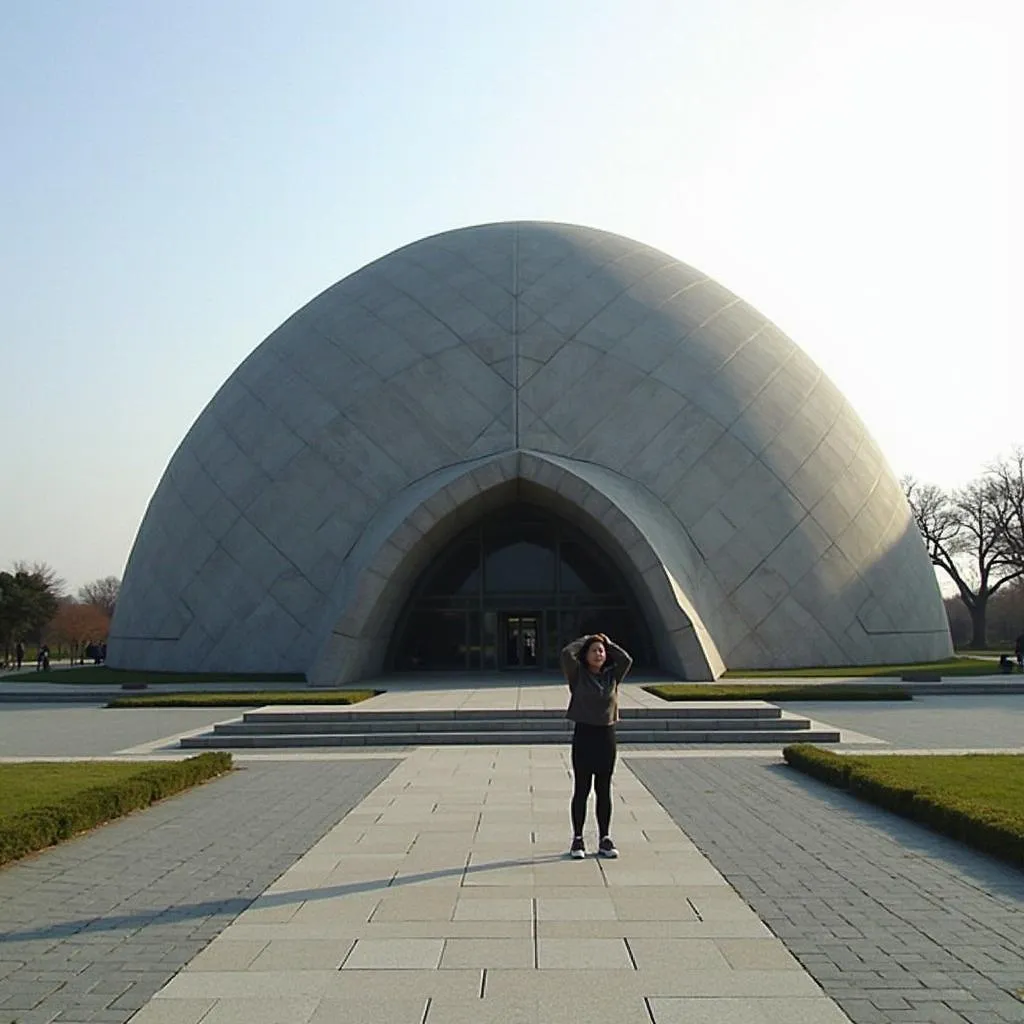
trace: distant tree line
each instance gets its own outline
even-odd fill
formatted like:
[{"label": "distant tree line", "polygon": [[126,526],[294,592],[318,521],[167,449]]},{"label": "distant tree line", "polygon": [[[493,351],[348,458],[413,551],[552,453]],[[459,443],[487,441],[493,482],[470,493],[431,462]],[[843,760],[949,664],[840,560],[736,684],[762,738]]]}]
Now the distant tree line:
[{"label": "distant tree line", "polygon": [[[1024,630],[1024,449],[1018,448],[1009,456],[996,461],[981,476],[959,489],[945,489],[907,477],[903,480],[904,491],[933,564],[949,576],[959,596],[946,602],[954,642],[972,649],[986,649],[991,641],[1005,645]],[[969,621],[969,638],[962,642]]]},{"label": "distant tree line", "polygon": [[[1024,629],[1024,580],[1020,580],[999,591],[988,604],[986,633],[988,648],[998,650],[1012,650],[1016,638]],[[973,624],[971,615],[960,596],[951,596],[944,599],[944,603],[954,646],[958,648],[970,648],[973,637]]]},{"label": "distant tree line", "polygon": [[51,647],[54,658],[81,658],[87,644],[106,642],[121,582],[113,575],[90,582],[80,588],[76,596],[67,595],[65,581],[46,563],[15,562],[9,571],[0,571],[0,643],[4,666],[14,663],[17,644],[36,649],[44,643]]}]

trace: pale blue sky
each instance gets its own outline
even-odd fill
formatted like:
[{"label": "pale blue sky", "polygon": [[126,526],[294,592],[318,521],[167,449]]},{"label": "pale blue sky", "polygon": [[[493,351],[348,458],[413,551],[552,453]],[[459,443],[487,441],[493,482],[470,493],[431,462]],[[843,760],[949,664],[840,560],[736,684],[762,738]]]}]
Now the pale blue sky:
[{"label": "pale blue sky", "polygon": [[0,165],[0,366],[3,454],[0,561],[46,560],[75,587],[97,576],[121,573],[147,502],[176,446],[209,398],[247,353],[302,303],[370,260],[422,236],[466,224],[520,218],[577,222],[634,236],[706,271],[769,315],[820,363],[852,401],[898,472],[958,485],[1023,437],[1020,327],[1009,320],[1009,289],[1020,282],[1020,161],[1009,126],[1022,116],[1008,64],[1013,1],[891,0],[376,0],[0,0],[0,102],[5,158]]}]

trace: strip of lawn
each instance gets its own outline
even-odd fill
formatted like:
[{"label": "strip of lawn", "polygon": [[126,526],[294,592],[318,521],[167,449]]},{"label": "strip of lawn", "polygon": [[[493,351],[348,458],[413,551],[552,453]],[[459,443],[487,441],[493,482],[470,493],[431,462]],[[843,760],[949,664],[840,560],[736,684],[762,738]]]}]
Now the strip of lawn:
[{"label": "strip of lawn", "polygon": [[842,678],[898,677],[906,673],[936,673],[944,677],[998,675],[998,664],[988,660],[966,657],[955,657],[940,661],[920,663],[837,667],[833,666],[759,670],[749,669],[725,671],[723,678]]},{"label": "strip of lawn", "polygon": [[203,692],[199,693],[159,694],[120,697],[110,702],[105,707],[116,708],[247,707],[269,705],[351,705],[378,695],[384,691],[366,690],[304,691]]},{"label": "strip of lawn", "polygon": [[783,684],[652,684],[642,688],[663,700],[674,701],[766,700],[775,702],[786,700],[911,700],[913,695],[901,687],[879,684],[860,686],[847,684],[841,685],[820,684],[787,686]]},{"label": "strip of lawn", "polygon": [[221,682],[305,682],[304,674],[297,673],[187,673],[116,669],[101,665],[70,668],[55,668],[45,671],[0,675],[0,681],[35,682],[49,682],[78,685],[116,685],[146,683],[156,684],[167,683],[183,684]]},{"label": "strip of lawn", "polygon": [[212,752],[183,760],[147,763],[117,762],[33,762],[0,764],[0,865],[39,850],[231,770],[231,754]]},{"label": "strip of lawn", "polygon": [[840,755],[809,744],[797,744],[784,748],[783,757],[791,766],[854,795],[926,825],[939,832],[1019,866],[1024,866],[1024,755],[1006,754],[923,755]]}]

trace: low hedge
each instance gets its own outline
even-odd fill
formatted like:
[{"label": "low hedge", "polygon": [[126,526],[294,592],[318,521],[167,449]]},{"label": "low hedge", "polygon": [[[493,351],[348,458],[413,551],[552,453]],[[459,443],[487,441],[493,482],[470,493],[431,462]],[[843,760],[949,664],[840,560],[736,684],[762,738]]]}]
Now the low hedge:
[{"label": "low hedge", "polygon": [[770,701],[817,700],[912,700],[912,693],[900,687],[880,684],[863,686],[849,684],[809,684],[789,686],[782,684],[655,684],[642,687],[648,692],[669,701],[736,700],[766,700]]},{"label": "low hedge", "polygon": [[723,678],[751,679],[766,678],[867,678],[900,677],[907,673],[925,672],[943,677],[982,676],[998,674],[998,664],[991,660],[957,656],[939,661],[882,665],[838,666],[824,666],[786,669],[730,669],[723,674]]},{"label": "low hedge", "polygon": [[210,752],[181,761],[146,764],[137,772],[122,780],[88,788],[50,804],[0,817],[0,865],[40,850],[104,823],[150,805],[162,799],[229,771],[232,765],[231,754],[223,752]]},{"label": "low hedge", "polygon": [[222,692],[159,694],[116,698],[107,704],[107,708],[146,708],[247,707],[270,705],[351,705],[378,695],[384,691],[366,690],[362,691],[351,690],[347,691],[323,691],[315,694],[308,691],[284,692],[277,691],[259,692]]},{"label": "low hedge", "polygon": [[[1024,755],[840,755],[809,744],[795,744],[782,749],[786,762],[796,769],[872,803],[926,825],[943,834],[1018,866],[1024,866]],[[978,780],[989,779],[990,793],[978,792]],[[957,786],[956,775],[966,776],[962,784]]]}]

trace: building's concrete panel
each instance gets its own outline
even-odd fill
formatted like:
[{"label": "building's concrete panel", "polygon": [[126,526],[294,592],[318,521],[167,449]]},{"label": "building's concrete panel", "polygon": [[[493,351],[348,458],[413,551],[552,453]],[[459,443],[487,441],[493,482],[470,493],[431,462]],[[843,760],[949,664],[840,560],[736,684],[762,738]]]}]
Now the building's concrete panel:
[{"label": "building's concrete panel", "polygon": [[607,233],[560,224],[491,224],[430,237],[382,258],[336,284],[291,317],[241,364],[189,431],[154,495],[131,556],[110,640],[110,664],[173,669],[304,671],[324,683],[379,669],[395,618],[417,575],[451,536],[519,483],[609,545],[645,611],[664,665],[697,678],[716,675],[724,668],[921,660],[949,653],[949,636],[934,576],[897,483],[859,419],[817,366],[761,314],[700,272],[648,247]]}]

